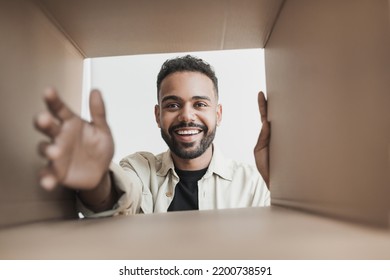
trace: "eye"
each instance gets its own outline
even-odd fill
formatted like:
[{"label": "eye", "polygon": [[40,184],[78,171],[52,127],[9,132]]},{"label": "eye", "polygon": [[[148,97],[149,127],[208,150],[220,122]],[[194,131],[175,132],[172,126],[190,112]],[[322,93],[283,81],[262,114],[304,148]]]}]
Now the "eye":
[{"label": "eye", "polygon": [[194,105],[194,107],[198,108],[207,107],[208,107],[208,104],[204,102],[196,102]]},{"label": "eye", "polygon": [[173,110],[176,109],[180,108],[180,105],[177,103],[169,103],[165,105],[164,104],[164,108]]}]

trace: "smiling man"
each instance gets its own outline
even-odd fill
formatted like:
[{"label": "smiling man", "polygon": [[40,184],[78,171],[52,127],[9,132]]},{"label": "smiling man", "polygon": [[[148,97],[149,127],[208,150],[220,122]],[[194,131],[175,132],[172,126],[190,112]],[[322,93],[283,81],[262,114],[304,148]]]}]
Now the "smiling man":
[{"label": "smiling man", "polygon": [[[169,147],[173,154],[174,160],[181,163],[180,160],[187,160],[188,164],[193,163],[192,159],[211,158],[212,153],[211,148],[216,132],[216,126],[220,123],[222,116],[222,108],[218,101],[217,79],[214,79],[215,85],[209,77],[205,74],[188,70],[172,73],[166,73],[164,67],[158,78],[158,97],[159,105],[155,106],[156,121],[161,130],[162,137]],[[165,65],[166,68],[175,63],[175,61],[168,61]],[[207,166],[206,162],[203,166],[196,166],[204,168]],[[212,72],[207,72],[212,78]],[[190,166],[185,168],[194,169]],[[172,69],[176,69],[173,65]]]},{"label": "smiling man", "polygon": [[266,109],[266,101],[263,94],[259,93],[259,105],[263,126],[255,150],[255,156],[257,168],[225,158],[213,143],[217,128],[222,119],[222,107],[218,102],[218,82],[212,67],[201,59],[190,56],[185,56],[166,61],[162,66],[157,79],[157,93],[158,103],[155,107],[155,117],[162,136],[170,150],[157,155],[146,152],[139,152],[126,157],[120,163],[120,167],[111,163],[114,147],[112,136],[106,120],[104,106],[100,92],[92,90],[90,100],[92,123],[85,122],[65,105],[53,89],[49,89],[44,96],[49,110],[38,115],[35,122],[37,129],[51,138],[51,142],[43,142],[38,146],[42,156],[49,160],[48,165],[41,171],[41,185],[48,190],[59,184],[77,190],[80,211],[86,216],[96,217],[126,213],[147,213],[186,210],[198,210],[262,206],[268,206],[270,202],[270,194],[266,185],[268,181],[268,148],[270,132]]}]

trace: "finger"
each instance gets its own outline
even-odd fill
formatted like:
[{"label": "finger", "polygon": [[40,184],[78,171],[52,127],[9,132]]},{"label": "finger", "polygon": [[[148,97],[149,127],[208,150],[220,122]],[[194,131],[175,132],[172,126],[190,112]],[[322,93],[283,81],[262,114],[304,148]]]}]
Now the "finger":
[{"label": "finger", "polygon": [[38,130],[47,136],[53,138],[59,134],[60,130],[60,126],[49,112],[42,112],[36,116],[35,121],[34,119],[34,124],[37,130]]},{"label": "finger", "polygon": [[50,160],[54,160],[59,158],[61,154],[61,150],[60,149],[57,145],[49,143],[50,142],[45,141],[41,141],[38,145],[38,151],[41,156],[46,158]]},{"label": "finger", "polygon": [[258,95],[258,104],[261,117],[261,122],[267,121],[267,101],[263,92],[261,90]]},{"label": "finger", "polygon": [[263,122],[261,130],[255,149],[259,151],[263,149],[264,148],[268,147],[270,140],[270,124],[268,121],[264,121],[266,122]]},{"label": "finger", "polygon": [[102,98],[101,92],[98,90],[92,90],[90,96],[90,110],[92,122],[96,125],[102,127],[107,126],[106,116],[104,102]]},{"label": "finger", "polygon": [[40,178],[39,183],[41,186],[43,188],[49,191],[54,189],[57,186],[58,182],[56,177],[55,174],[50,166],[46,166],[48,167],[43,168],[40,173]]},{"label": "finger", "polygon": [[47,147],[51,144],[45,141],[43,141],[38,144],[38,151],[39,155],[46,158],[47,157],[46,154]]},{"label": "finger", "polygon": [[44,94],[44,98],[48,108],[52,114],[60,120],[63,121],[68,119],[74,116],[73,112],[69,109],[69,108],[61,99],[56,91],[52,88],[48,88],[45,92]]}]

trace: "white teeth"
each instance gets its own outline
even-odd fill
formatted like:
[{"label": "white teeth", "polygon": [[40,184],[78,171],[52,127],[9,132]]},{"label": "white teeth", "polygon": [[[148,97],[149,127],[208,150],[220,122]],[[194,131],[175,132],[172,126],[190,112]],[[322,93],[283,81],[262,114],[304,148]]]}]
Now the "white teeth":
[{"label": "white teeth", "polygon": [[178,129],[177,134],[182,135],[194,135],[199,133],[201,131],[197,130],[179,130]]}]

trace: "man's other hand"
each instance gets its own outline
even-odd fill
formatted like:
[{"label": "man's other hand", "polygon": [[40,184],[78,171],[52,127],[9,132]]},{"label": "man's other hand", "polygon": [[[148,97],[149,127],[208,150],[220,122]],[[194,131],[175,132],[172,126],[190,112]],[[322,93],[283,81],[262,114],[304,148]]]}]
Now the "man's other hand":
[{"label": "man's other hand", "polygon": [[269,153],[270,131],[270,123],[267,118],[267,101],[265,97],[263,92],[259,92],[258,97],[258,104],[261,118],[262,128],[256,145],[254,149],[254,154],[257,168],[262,176],[269,190],[270,189],[269,180]]}]

